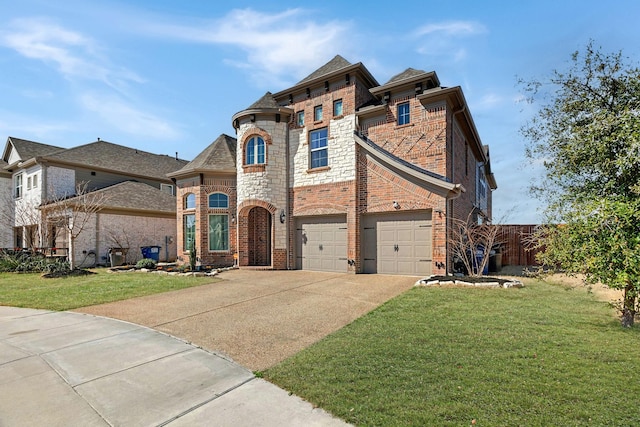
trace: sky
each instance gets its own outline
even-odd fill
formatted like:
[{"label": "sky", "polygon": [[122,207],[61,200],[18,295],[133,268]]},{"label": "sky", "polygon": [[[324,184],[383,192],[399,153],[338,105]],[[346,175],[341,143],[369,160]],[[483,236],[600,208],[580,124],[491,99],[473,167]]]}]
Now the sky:
[{"label": "sky", "polygon": [[622,52],[635,63],[640,62],[640,2],[633,0],[594,1],[590,0],[489,1],[465,0],[454,1],[405,0],[396,4],[385,1],[350,2],[327,0],[320,2],[117,0],[25,0],[0,2],[0,138],[15,137],[68,148],[100,139],[151,152],[191,160],[222,133],[235,136],[230,118],[269,92],[275,93],[292,86],[338,54],[352,63],[362,62],[381,85],[408,67],[436,72],[443,86],[461,86],[483,144],[490,145],[491,165],[499,187],[493,194],[494,222],[517,224],[540,223],[543,206],[529,195],[529,184],[544,171],[524,157],[526,143],[519,131],[539,107],[524,102],[518,79],[545,79],[554,69],[565,70],[574,51],[583,49],[590,39],[605,52]]}]

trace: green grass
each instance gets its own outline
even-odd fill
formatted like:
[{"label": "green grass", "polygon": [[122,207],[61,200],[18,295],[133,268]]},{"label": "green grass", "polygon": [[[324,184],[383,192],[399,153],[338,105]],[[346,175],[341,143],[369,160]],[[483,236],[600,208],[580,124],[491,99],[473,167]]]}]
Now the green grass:
[{"label": "green grass", "polygon": [[153,294],[196,286],[214,282],[219,279],[207,277],[203,278],[137,273],[108,273],[104,270],[96,270],[98,274],[47,279],[41,278],[39,273],[28,274],[0,273],[0,305],[55,310],[66,310]]},{"label": "green grass", "polygon": [[528,280],[524,289],[414,288],[263,374],[266,379],[302,397],[353,424],[367,426],[469,426],[474,419],[477,426],[561,426],[592,425],[623,426],[640,425],[640,327],[623,331],[612,308],[581,289],[574,289]]}]

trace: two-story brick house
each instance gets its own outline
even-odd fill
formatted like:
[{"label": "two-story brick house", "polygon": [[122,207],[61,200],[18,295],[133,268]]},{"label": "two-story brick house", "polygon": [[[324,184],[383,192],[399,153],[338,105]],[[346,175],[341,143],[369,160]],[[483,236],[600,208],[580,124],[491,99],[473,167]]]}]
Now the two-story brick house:
[{"label": "two-story brick house", "polygon": [[[407,69],[381,86],[362,63],[353,64],[338,56],[294,86],[274,94],[268,93],[246,109],[232,116],[236,139],[223,135],[203,152],[198,165],[189,165],[172,175],[178,189],[178,256],[186,256],[192,241],[204,264],[229,264],[235,255],[240,266],[260,266],[265,268],[418,275],[441,274],[451,270],[452,263],[447,240],[452,218],[465,218],[471,210],[482,220],[491,218],[491,192],[497,187],[490,167],[489,150],[482,144],[460,87],[443,88],[435,72]],[[202,161],[211,152],[221,152],[224,160]]]},{"label": "two-story brick house", "polygon": [[173,260],[176,256],[175,236],[176,222],[174,183],[165,175],[186,165],[186,161],[171,156],[154,154],[100,140],[70,148],[64,148],[13,137],[8,137],[0,162],[0,248],[18,248],[28,249],[57,247],[59,253],[67,253],[71,246],[69,232],[56,226],[54,221],[45,217],[46,205],[52,201],[58,201],[75,196],[78,184],[86,183],[86,191],[99,193],[104,196],[100,211],[94,214],[77,240],[73,253],[67,254],[83,266],[108,263],[108,252],[110,247],[125,245],[132,248],[128,261],[134,261],[141,257],[139,246],[146,245],[162,246],[161,260]]}]

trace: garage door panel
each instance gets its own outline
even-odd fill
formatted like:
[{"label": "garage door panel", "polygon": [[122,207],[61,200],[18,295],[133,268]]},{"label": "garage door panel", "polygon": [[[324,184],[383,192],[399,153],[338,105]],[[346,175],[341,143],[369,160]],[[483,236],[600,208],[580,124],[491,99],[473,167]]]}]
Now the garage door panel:
[{"label": "garage door panel", "polygon": [[347,271],[347,265],[346,259],[347,247],[346,217],[315,217],[299,218],[296,229],[298,234],[296,241],[298,244],[296,248],[297,254],[297,268],[301,269],[321,271]]},{"label": "garage door panel", "polygon": [[[423,211],[421,212],[409,212],[397,214],[387,214],[367,216],[363,221],[364,227],[363,231],[365,250],[364,249],[365,258],[364,262],[365,272],[374,272],[386,274],[425,275],[431,274],[432,268],[432,234],[431,219],[423,219],[431,213]],[[375,249],[369,246],[374,245]]]}]

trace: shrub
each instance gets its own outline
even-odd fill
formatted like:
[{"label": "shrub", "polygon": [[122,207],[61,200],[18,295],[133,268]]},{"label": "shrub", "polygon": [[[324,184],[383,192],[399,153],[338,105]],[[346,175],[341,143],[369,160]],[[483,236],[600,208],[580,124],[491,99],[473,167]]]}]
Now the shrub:
[{"label": "shrub", "polygon": [[44,257],[40,254],[33,254],[28,252],[18,251],[5,251],[0,254],[0,272],[18,272],[22,273],[37,272],[49,273],[68,270],[70,269],[69,262],[56,259],[49,259]]},{"label": "shrub", "polygon": [[143,258],[136,263],[136,268],[156,269],[156,261],[152,259],[148,258]]}]

